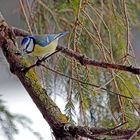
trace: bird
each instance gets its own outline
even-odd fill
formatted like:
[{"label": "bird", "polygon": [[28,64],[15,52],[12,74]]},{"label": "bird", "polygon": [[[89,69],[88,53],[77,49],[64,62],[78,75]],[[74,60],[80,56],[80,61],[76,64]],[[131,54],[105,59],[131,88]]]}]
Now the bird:
[{"label": "bird", "polygon": [[24,52],[31,56],[36,57],[44,57],[50,55],[55,52],[56,48],[58,44],[58,40],[62,37],[69,33],[68,31],[64,31],[66,32],[62,32],[57,34],[48,34],[40,35],[30,36],[32,35],[26,36],[24,37],[21,43],[21,48],[22,46],[23,52]]}]

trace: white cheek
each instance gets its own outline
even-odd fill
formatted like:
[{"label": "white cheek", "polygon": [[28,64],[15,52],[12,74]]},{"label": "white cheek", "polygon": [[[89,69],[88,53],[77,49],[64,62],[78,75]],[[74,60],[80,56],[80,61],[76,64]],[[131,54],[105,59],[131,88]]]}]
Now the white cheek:
[{"label": "white cheek", "polygon": [[23,51],[27,50],[26,49],[26,45],[22,45]]},{"label": "white cheek", "polygon": [[26,50],[28,51],[26,52],[32,52],[34,48],[34,44],[32,40],[31,40],[29,45],[28,46]]},{"label": "white cheek", "polygon": [[25,51],[30,40],[28,38],[28,41],[22,45],[23,51]]}]

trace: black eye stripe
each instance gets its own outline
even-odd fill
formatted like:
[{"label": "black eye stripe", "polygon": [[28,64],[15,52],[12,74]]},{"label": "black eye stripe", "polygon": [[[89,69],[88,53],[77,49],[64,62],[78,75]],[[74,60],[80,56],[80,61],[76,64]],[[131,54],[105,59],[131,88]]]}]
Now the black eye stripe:
[{"label": "black eye stripe", "polygon": [[31,41],[31,40],[30,38],[28,45],[27,43],[26,49],[27,51],[27,47],[28,48]]},{"label": "black eye stripe", "polygon": [[[35,44],[34,40],[31,39],[33,38],[30,38],[29,42],[26,46],[25,51],[26,49],[26,53],[28,53],[28,54],[33,52],[34,50]],[[31,42],[31,40],[32,40],[34,45],[31,51],[29,51],[27,50]]]}]

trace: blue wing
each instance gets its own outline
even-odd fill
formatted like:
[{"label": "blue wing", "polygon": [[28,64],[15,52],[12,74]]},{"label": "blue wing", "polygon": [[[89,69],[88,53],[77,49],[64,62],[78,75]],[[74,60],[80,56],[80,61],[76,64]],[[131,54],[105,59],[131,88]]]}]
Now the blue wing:
[{"label": "blue wing", "polygon": [[47,46],[49,44],[56,39],[58,39],[63,36],[67,34],[69,32],[67,31],[65,32],[64,32],[56,34],[49,34],[41,36],[34,36],[33,38],[35,39],[35,43],[38,44],[43,47]]}]

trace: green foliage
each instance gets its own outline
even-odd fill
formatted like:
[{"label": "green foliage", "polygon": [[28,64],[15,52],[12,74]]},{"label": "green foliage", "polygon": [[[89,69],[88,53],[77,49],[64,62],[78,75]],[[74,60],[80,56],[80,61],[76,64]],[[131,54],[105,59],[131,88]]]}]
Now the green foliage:
[{"label": "green foliage", "polygon": [[[35,33],[35,25],[38,33],[52,33],[67,30],[71,31],[69,35],[63,39],[63,44],[68,44],[67,46],[75,51],[83,54],[93,59],[104,62],[128,65],[134,65],[135,59],[130,39],[131,29],[134,26],[139,27],[139,20],[137,12],[140,8],[140,3],[137,1],[128,0],[125,5],[124,0],[109,1],[105,0],[100,1],[96,0],[69,0],[65,1],[51,0],[43,1],[43,5],[38,1],[32,12],[33,13],[34,21],[30,21],[34,26],[32,29]],[[67,96],[66,108],[65,110],[68,116],[72,117],[74,114],[75,106],[79,105],[79,114],[77,114],[77,118],[83,123],[83,122],[87,124],[93,122],[93,125],[100,126],[104,126],[113,127],[128,120],[126,127],[136,127],[138,123],[139,111],[139,107],[134,108],[135,104],[140,102],[134,100],[139,97],[139,81],[137,76],[130,73],[121,72],[114,70],[103,69],[92,66],[82,66],[71,58],[68,58],[61,56],[56,61],[57,66],[53,67],[58,71],[64,74],[54,78],[51,73],[47,75],[47,85],[52,79],[56,82],[55,87],[61,78],[61,84],[66,92],[61,96]],[[130,99],[117,95],[119,94],[133,98]],[[51,83],[49,88],[53,89],[54,87]],[[82,117],[87,121],[81,121]],[[106,87],[106,91],[101,89]],[[71,76],[72,84],[70,81]],[[67,77],[63,76],[67,74]],[[98,86],[90,85],[94,84]]]}]

